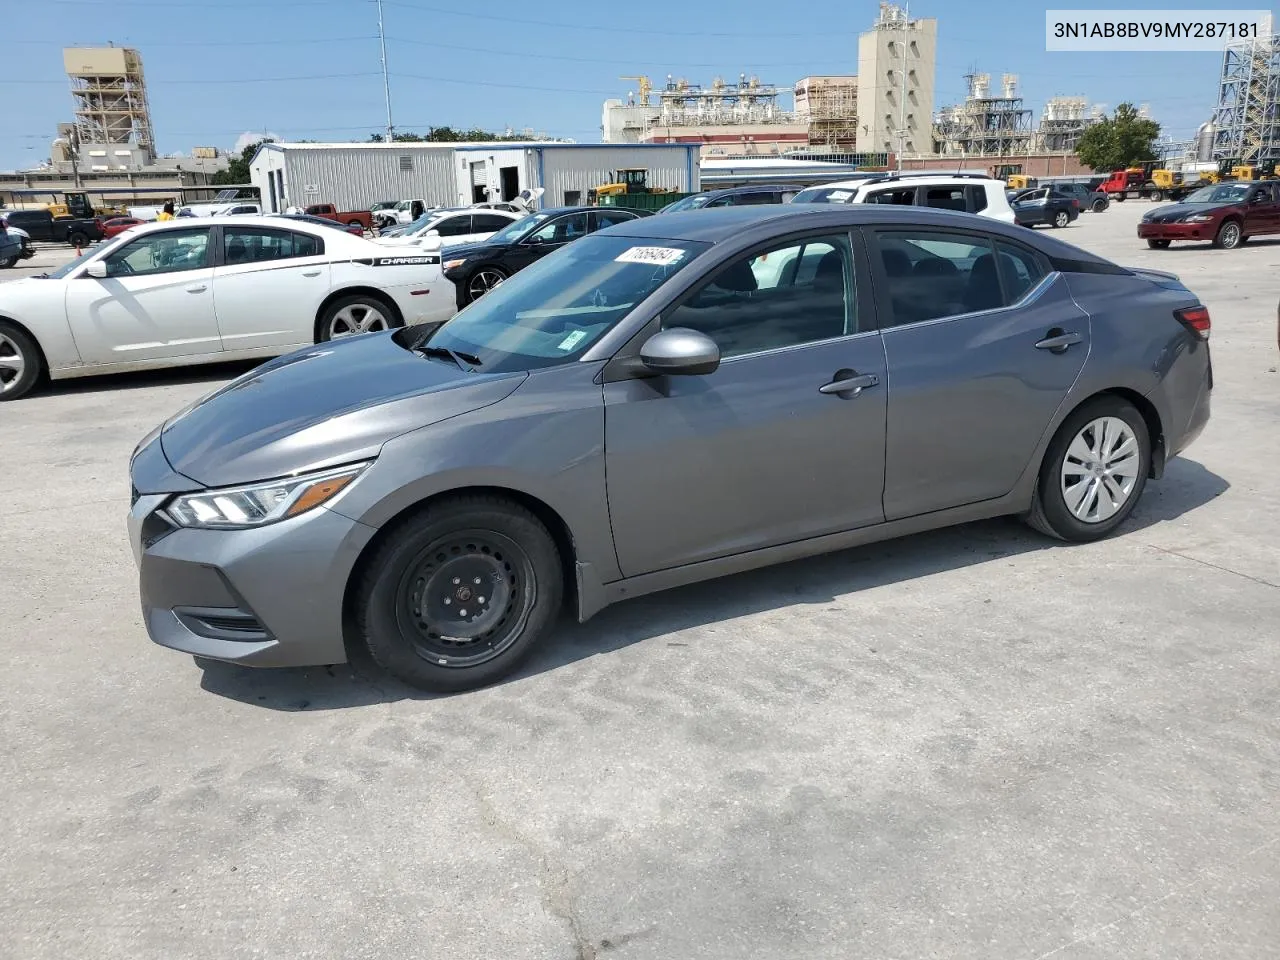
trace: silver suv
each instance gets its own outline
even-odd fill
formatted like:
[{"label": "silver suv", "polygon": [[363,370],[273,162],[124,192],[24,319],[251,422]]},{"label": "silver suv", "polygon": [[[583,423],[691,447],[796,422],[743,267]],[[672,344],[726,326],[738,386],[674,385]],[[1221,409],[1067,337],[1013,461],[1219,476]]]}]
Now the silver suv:
[{"label": "silver suv", "polygon": [[979,173],[922,173],[877,174],[808,188],[793,197],[792,203],[877,203],[907,206],[925,206],[971,213],[1008,223],[1015,223],[1015,217],[1006,195],[1004,182]]}]

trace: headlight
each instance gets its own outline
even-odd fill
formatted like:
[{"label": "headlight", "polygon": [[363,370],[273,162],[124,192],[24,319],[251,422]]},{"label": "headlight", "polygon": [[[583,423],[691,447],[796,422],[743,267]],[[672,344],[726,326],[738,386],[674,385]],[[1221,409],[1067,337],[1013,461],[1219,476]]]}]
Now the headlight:
[{"label": "headlight", "polygon": [[358,477],[370,463],[366,462],[337,469],[243,486],[210,490],[178,496],[164,510],[171,521],[182,527],[209,529],[243,529],[261,526],[299,515],[315,508],[328,501]]},{"label": "headlight", "polygon": [[1214,219],[1212,216],[1203,214],[1198,214],[1183,218],[1183,222],[1190,223],[1200,223],[1209,222]]},{"label": "headlight", "polygon": [[445,271],[451,270],[461,266],[466,262],[466,258],[462,258],[445,261],[442,265],[442,270]]}]

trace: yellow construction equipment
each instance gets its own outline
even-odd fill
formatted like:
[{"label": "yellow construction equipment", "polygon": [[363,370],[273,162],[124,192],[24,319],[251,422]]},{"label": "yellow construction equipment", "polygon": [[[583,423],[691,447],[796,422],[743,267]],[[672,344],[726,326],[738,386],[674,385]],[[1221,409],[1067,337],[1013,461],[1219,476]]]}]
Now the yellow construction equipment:
[{"label": "yellow construction equipment", "polygon": [[596,187],[590,191],[590,195],[593,199],[603,197],[630,194],[658,194],[672,192],[667,188],[652,188],[647,185],[647,169],[643,168],[618,169],[612,173],[613,181]]},{"label": "yellow construction equipment", "polygon": [[650,79],[646,76],[626,76],[618,78],[621,80],[628,80],[635,81],[638,86],[639,105],[648,106],[652,85]]},{"label": "yellow construction equipment", "polygon": [[1006,181],[1007,188],[1013,190],[1024,190],[1033,186],[1034,178],[1021,174],[1009,175]]}]

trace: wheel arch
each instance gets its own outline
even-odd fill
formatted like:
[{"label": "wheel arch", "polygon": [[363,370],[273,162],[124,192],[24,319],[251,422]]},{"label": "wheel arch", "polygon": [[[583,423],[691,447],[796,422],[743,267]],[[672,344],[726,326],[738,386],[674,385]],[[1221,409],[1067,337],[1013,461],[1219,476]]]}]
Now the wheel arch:
[{"label": "wheel arch", "polygon": [[50,375],[50,369],[47,356],[44,347],[39,338],[26,324],[8,315],[0,314],[0,325],[8,325],[18,330],[30,339],[38,352],[41,368],[40,379],[47,379]]},{"label": "wheel arch", "polygon": [[1133,389],[1126,387],[1112,387],[1107,389],[1097,391],[1083,398],[1068,410],[1059,421],[1059,426],[1083,405],[1103,396],[1115,396],[1132,404],[1140,413],[1148,430],[1151,446],[1151,455],[1148,473],[1149,479],[1159,479],[1163,473],[1166,459],[1166,443],[1163,425],[1159,412],[1150,399]]},{"label": "wheel arch", "polygon": [[577,551],[570,528],[559,512],[541,499],[524,491],[509,487],[483,485],[459,487],[441,491],[407,505],[382,524],[361,550],[347,577],[342,602],[344,633],[348,646],[359,639],[347,626],[355,623],[354,607],[356,594],[369,562],[383,542],[397,530],[433,505],[460,496],[485,496],[506,501],[527,510],[540,520],[550,533],[560,559],[564,588],[564,604],[571,609],[577,609],[579,602],[575,564]]},{"label": "wheel arch", "polygon": [[313,323],[313,339],[318,343],[321,332],[321,326],[324,315],[331,305],[338,300],[348,296],[361,295],[370,296],[387,306],[393,314],[397,324],[403,326],[405,322],[402,312],[392,297],[385,292],[377,288],[358,284],[346,286],[330,292],[317,308]]}]

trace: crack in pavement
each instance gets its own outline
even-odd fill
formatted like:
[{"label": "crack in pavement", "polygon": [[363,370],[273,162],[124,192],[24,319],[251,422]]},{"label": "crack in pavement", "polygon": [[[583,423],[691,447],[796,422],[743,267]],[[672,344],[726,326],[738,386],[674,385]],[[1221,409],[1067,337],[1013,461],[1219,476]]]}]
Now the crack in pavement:
[{"label": "crack in pavement", "polygon": [[1264,586],[1280,589],[1279,584],[1190,555],[1143,541],[1141,541],[1142,545],[1159,552],[1205,566],[1223,572],[1234,575]]}]

